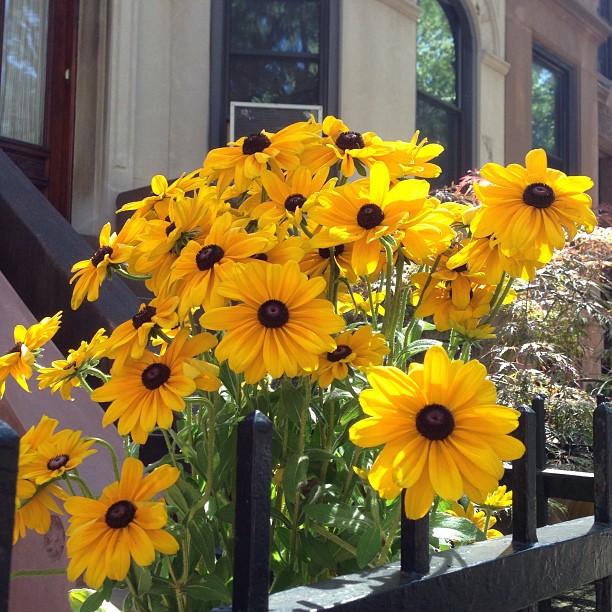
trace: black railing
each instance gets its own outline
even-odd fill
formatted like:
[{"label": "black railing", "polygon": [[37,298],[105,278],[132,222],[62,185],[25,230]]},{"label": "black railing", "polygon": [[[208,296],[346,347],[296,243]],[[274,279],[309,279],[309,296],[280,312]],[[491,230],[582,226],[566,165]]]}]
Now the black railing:
[{"label": "black railing", "polygon": [[[535,398],[534,408],[522,407],[516,436],[526,444],[526,455],[513,463],[509,478],[513,494],[513,534],[430,555],[428,517],[418,520],[401,519],[401,562],[269,595],[270,490],[272,471],[272,425],[262,413],[255,412],[239,424],[238,437],[233,610],[244,611],[333,609],[351,611],[392,610],[496,612],[537,609],[537,602],[543,602],[556,595],[589,583],[596,583],[596,611],[612,611],[612,408],[606,403],[600,402],[593,413],[593,453],[594,473],[585,475],[544,469],[538,447],[540,398]],[[18,451],[18,436],[0,421],[0,508],[6,509],[0,523],[0,612],[7,611],[14,502]],[[569,500],[573,486],[582,498],[591,497],[594,503],[594,516],[540,527],[542,500],[561,490]],[[591,481],[591,494],[587,496],[585,482]]]}]

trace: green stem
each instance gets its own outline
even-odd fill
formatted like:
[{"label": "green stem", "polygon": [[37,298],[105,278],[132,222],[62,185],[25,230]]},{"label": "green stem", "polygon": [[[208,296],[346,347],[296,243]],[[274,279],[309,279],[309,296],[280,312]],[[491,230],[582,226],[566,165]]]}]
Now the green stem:
[{"label": "green stem", "polygon": [[379,330],[378,329],[378,314],[374,303],[372,286],[369,277],[363,277],[366,283],[368,294],[368,298],[370,306],[371,314],[372,326],[375,331]]},{"label": "green stem", "polygon": [[66,574],[66,569],[48,569],[44,570],[18,570],[10,573],[10,580],[17,578],[24,577],[36,576],[55,575],[62,575]]},{"label": "green stem", "polygon": [[[496,302],[491,301],[494,305],[491,310],[488,317],[485,321],[485,325],[491,323],[498,313],[502,306],[511,288],[514,281],[514,277],[508,277],[508,280],[501,294],[498,298]],[[501,280],[498,289],[501,285]],[[497,288],[496,293],[498,293]]]},{"label": "green stem", "polygon": [[[84,494],[89,498],[94,499],[94,497],[90,490],[84,481],[80,477],[77,473],[66,473],[67,479],[71,479],[76,481]],[[76,470],[73,471],[76,472]]]},{"label": "green stem", "polygon": [[178,465],[175,458],[174,453],[173,445],[165,429],[160,429],[164,438],[166,445],[168,449],[168,454],[170,458],[171,462],[174,467],[178,469]]},{"label": "green stem", "polygon": [[119,480],[120,476],[116,454],[114,449],[110,443],[103,439],[95,437],[89,437],[85,439],[92,440],[104,447],[109,451],[111,457],[113,468],[114,473],[117,480]]},{"label": "green stem", "polygon": [[135,274],[129,272],[123,268],[118,266],[112,266],[113,271],[122,277],[131,280],[147,280],[151,278],[150,274],[141,275]]},{"label": "green stem", "polygon": [[376,565],[382,565],[386,563],[390,549],[395,538],[395,535],[400,524],[401,518],[401,503],[398,502],[395,508],[392,521],[388,535],[382,548],[377,560]]},{"label": "green stem", "polygon": [[472,343],[468,340],[467,340],[463,342],[460,356],[460,360],[464,363],[466,363],[470,360]]}]

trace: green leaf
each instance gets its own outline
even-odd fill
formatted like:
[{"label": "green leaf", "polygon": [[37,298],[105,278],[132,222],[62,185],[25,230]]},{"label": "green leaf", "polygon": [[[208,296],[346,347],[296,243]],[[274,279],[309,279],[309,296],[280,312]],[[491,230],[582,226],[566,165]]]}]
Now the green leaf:
[{"label": "green leaf", "polygon": [[166,490],[165,495],[170,505],[176,507],[182,514],[187,515],[189,512],[190,507],[185,497],[178,486],[174,484]]},{"label": "green leaf", "polygon": [[207,575],[203,576],[198,576],[196,580],[186,585],[185,590],[190,598],[201,601],[219,600],[227,604],[231,599],[231,594],[229,589],[224,582],[214,575]]},{"label": "green leaf", "polygon": [[377,525],[372,525],[361,535],[356,548],[357,552],[356,556],[357,562],[360,568],[366,567],[380,552],[382,544],[382,533],[380,527]]},{"label": "green leaf", "polygon": [[[117,608],[105,600],[106,596],[104,590],[102,590],[93,592],[82,602],[78,608],[72,607],[77,612],[101,612],[117,610]],[[71,606],[73,605],[71,601]]]},{"label": "green leaf", "polygon": [[454,516],[446,513],[439,512],[434,514],[432,522],[432,533],[433,537],[451,540],[463,544],[472,543],[476,541],[483,541],[486,539],[484,533],[473,523],[468,518]]},{"label": "green leaf", "polygon": [[300,422],[300,417],[304,404],[304,395],[302,390],[297,388],[287,379],[283,379],[281,382],[281,391],[278,411],[286,416],[298,426]]},{"label": "green leaf", "polygon": [[150,571],[146,568],[141,567],[136,563],[132,561],[131,567],[131,571],[135,578],[135,584],[136,592],[139,596],[148,593],[151,588],[152,584],[152,579]]},{"label": "green leaf", "polygon": [[216,559],[215,554],[215,541],[213,532],[210,526],[200,518],[194,518],[188,525],[193,544],[202,558],[206,568],[212,570],[214,567]]},{"label": "green leaf", "polygon": [[334,569],[336,566],[336,562],[330,550],[330,542],[321,538],[316,538],[306,532],[303,539],[303,548],[312,561],[322,568]]},{"label": "green leaf", "polygon": [[307,476],[309,464],[309,458],[305,455],[292,454],[288,458],[283,473],[282,483],[287,499],[294,500],[298,492],[301,485],[307,482]]},{"label": "green leaf", "polygon": [[303,509],[307,516],[312,520],[319,524],[337,528],[341,530],[347,530],[351,533],[363,533],[369,528],[373,526],[373,522],[369,519],[357,509],[349,506],[337,503],[338,504],[317,504],[305,505]]},{"label": "green leaf", "polygon": [[225,523],[233,524],[235,516],[235,502],[231,502],[227,504],[218,508],[215,514],[218,519]]}]

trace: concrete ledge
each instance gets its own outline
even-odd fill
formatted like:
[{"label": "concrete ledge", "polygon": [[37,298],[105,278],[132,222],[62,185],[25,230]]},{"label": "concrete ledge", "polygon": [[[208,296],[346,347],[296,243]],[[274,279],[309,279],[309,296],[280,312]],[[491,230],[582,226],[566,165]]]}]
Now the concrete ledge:
[{"label": "concrete ledge", "polygon": [[55,340],[57,345],[64,354],[70,349],[78,347],[82,339],[88,339],[102,326],[109,332],[117,326],[132,317],[138,310],[141,302],[119,278],[114,278],[102,286],[99,300],[93,303],[86,302],[76,311],[72,311],[70,304],[72,287],[69,283],[71,267],[75,262],[92,257],[92,250],[84,238],[65,220],[27,179],[5,153],[0,152],[0,270],[37,320],[63,310],[63,325]]},{"label": "concrete ledge", "polygon": [[[7,381],[5,394],[0,403],[0,419],[6,422],[21,436],[30,426],[38,423],[43,414],[59,420],[58,430],[65,429],[82,430],[84,435],[103,438],[112,444],[120,461],[122,456],[122,440],[113,425],[103,429],[101,423],[103,412],[99,404],[91,401],[87,392],[76,388],[73,393],[74,402],[65,402],[58,393],[52,395],[48,389],[38,391],[36,378],[31,379],[29,386],[32,393],[25,392],[12,378]],[[52,515],[51,531],[45,537],[30,531],[25,539],[19,541],[12,551],[11,571],[31,569],[64,569],[68,562],[65,550],[65,530],[67,526],[67,516]],[[66,591],[76,586],[61,575],[19,578],[11,582],[9,596],[9,612],[22,612],[26,610],[52,610],[56,612],[70,611]],[[28,327],[37,321],[13,289],[7,279],[0,272],[0,355],[14,345],[13,329],[18,323]],[[98,452],[84,461],[78,471],[96,496],[104,487],[115,480],[108,451],[98,446]],[[55,344],[50,343],[45,346],[41,362],[49,366],[53,360],[63,358]]]}]

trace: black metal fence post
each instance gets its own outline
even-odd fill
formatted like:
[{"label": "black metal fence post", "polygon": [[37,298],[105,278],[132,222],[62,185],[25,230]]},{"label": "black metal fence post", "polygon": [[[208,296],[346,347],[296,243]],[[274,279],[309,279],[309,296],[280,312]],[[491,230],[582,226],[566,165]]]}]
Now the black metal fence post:
[{"label": "black metal fence post", "polygon": [[[594,473],[594,520],[599,523],[612,524],[612,408],[598,398],[598,404],[593,413],[593,451]],[[608,576],[595,582],[596,596],[596,610],[600,612],[612,610],[612,577]]]},{"label": "black metal fence post", "polygon": [[409,574],[413,577],[425,576],[429,572],[430,566],[429,543],[429,513],[422,518],[417,520],[408,519],[405,514],[404,501],[405,491],[402,491],[401,508],[401,560],[400,567],[401,571]]},{"label": "black metal fence post", "polygon": [[536,497],[537,509],[537,527],[541,527],[546,525],[548,521],[548,499],[544,491],[543,480],[540,472],[546,468],[547,459],[546,448],[546,440],[545,423],[546,419],[545,396],[541,394],[537,394],[532,399],[532,408],[535,414],[536,427],[535,461],[537,474],[536,485],[537,493]]},{"label": "black metal fence post", "polygon": [[249,415],[238,425],[237,440],[237,457],[234,570],[232,610],[236,612],[262,612],[268,609],[270,533],[272,458],[272,423],[263,413],[256,411]]},{"label": "black metal fence post", "polygon": [[14,515],[19,452],[19,437],[13,429],[4,422],[0,420],[0,508],[3,512],[0,516],[0,612],[6,612],[8,608],[12,541],[13,539]]},{"label": "black metal fence post", "polygon": [[537,515],[536,492],[536,415],[530,407],[524,405],[517,408],[521,413],[519,419],[519,427],[514,431],[515,436],[524,443],[526,450],[524,456],[513,462],[512,470],[513,476],[513,494],[512,517],[513,530],[512,537],[513,544],[529,545],[537,542]]}]

